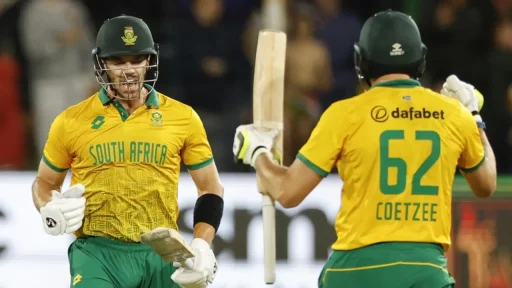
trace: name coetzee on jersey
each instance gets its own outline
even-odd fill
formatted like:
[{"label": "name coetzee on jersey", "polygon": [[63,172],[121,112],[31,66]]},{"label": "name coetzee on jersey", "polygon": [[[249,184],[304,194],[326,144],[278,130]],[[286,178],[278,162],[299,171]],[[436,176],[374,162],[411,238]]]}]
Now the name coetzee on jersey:
[{"label": "name coetzee on jersey", "polygon": [[402,109],[399,107],[396,108],[389,113],[387,108],[383,106],[374,106],[371,111],[371,116],[374,121],[379,122],[384,122],[388,120],[390,116],[396,119],[407,119],[411,120],[420,119],[434,119],[445,120],[445,112],[442,110],[434,110],[432,111],[425,108],[420,108],[410,107],[407,109]]}]

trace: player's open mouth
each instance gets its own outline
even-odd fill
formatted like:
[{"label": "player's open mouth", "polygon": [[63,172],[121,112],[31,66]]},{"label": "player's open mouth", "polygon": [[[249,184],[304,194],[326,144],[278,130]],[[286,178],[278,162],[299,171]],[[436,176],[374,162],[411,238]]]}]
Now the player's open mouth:
[{"label": "player's open mouth", "polygon": [[137,84],[136,80],[125,80],[127,81],[123,82],[123,86],[128,87],[132,87],[136,85],[134,84]]},{"label": "player's open mouth", "polygon": [[126,81],[126,82],[122,84],[122,88],[123,87],[125,91],[135,90],[138,83],[138,82],[135,81],[137,80],[130,80]]}]

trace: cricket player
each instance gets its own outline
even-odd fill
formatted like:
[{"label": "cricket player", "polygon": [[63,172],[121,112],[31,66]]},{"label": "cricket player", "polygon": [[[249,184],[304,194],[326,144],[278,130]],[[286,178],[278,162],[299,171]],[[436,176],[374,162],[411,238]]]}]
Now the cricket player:
[{"label": "cricket player", "polygon": [[[153,87],[158,77],[158,48],[147,25],[139,18],[123,15],[104,22],[97,35],[93,57],[96,76],[102,87],[98,92],[79,104],[70,107],[56,117],[51,127],[33,188],[34,202],[42,217],[45,231],[52,236],[73,233],[78,237],[69,248],[71,287],[162,287],[205,288],[213,281],[216,271],[216,260],[210,246],[221,220],[223,209],[223,190],[202,121],[192,108],[157,92]],[[198,197],[194,212],[194,237],[190,245],[195,254],[192,267],[175,269],[172,263],[167,263],[147,245],[141,243],[141,235],[158,227],[177,229],[178,207],[178,182],[181,161],[183,161],[197,187]],[[72,175],[70,188],[61,190],[68,168]]]},{"label": "cricket player", "polygon": [[319,287],[328,288],[374,288],[441,288],[454,287],[455,282],[448,272],[444,254],[450,246],[452,185],[457,166],[476,196],[489,197],[496,188],[496,165],[493,152],[484,132],[485,125],[478,111],[478,100],[473,87],[451,75],[444,84],[443,95],[422,87],[417,80],[424,72],[426,51],[415,22],[403,13],[388,10],[379,13],[368,19],[362,28],[359,41],[355,46],[355,63],[357,74],[370,85],[370,89],[358,96],[333,103],[323,114],[316,127],[290,167],[282,167],[275,164],[269,155],[276,131],[257,132],[252,125],[243,125],[237,129],[233,149],[235,156],[246,164],[253,166],[271,197],[287,209],[299,205],[304,199],[335,166],[344,184],[340,199],[342,204],[335,221],[337,240],[332,246],[333,251],[319,278]]}]

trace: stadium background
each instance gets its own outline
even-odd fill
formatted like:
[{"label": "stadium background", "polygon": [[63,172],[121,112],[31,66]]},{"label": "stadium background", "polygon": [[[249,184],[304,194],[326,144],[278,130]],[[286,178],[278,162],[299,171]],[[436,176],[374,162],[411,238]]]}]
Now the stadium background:
[{"label": "stadium background", "polygon": [[[251,119],[252,66],[257,33],[261,26],[261,0],[154,0],[142,1],[0,0],[0,195],[0,288],[35,287],[67,287],[69,281],[66,251],[73,236],[51,237],[44,234],[38,216],[31,202],[30,189],[49,123],[62,109],[89,96],[99,87],[94,81],[90,54],[96,30],[106,18],[124,14],[141,17],[147,22],[160,46],[160,77],[155,88],[161,92],[194,106],[204,121],[226,189],[226,216],[214,245],[220,265],[219,276],[213,287],[263,288],[260,198],[254,190],[254,176],[248,168],[233,164],[230,150],[234,127]],[[482,113],[488,127],[487,132],[496,154],[500,176],[497,193],[489,200],[479,200],[473,196],[461,178],[454,185],[453,225],[454,244],[448,254],[450,269],[460,287],[479,288],[495,288],[512,287],[512,177],[512,159],[508,154],[512,141],[511,117],[512,104],[512,4],[510,0],[287,0],[289,48],[286,87],[286,162],[290,161],[307,137],[318,116],[332,101],[349,97],[360,91],[353,68],[352,48],[364,19],[380,10],[390,8],[408,13],[418,22],[424,41],[428,47],[427,72],[421,83],[435,90],[451,72],[473,84],[486,96]],[[278,283],[273,287],[292,288],[315,287],[317,278],[334,236],[332,221],[337,211],[341,181],[331,174],[299,208],[278,212]],[[191,209],[195,200],[191,181],[184,172],[180,185],[181,227],[190,238]]]}]

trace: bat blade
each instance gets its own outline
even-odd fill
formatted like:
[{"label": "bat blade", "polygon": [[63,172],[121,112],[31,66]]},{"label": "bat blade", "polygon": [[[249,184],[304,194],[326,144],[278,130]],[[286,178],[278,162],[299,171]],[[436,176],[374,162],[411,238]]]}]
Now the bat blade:
[{"label": "bat blade", "polygon": [[158,227],[152,231],[144,234],[141,237],[141,242],[148,245],[161,256],[164,261],[168,263],[179,262],[190,268],[192,267],[192,263],[191,259],[195,256],[193,251],[179,232],[173,229]]},{"label": "bat blade", "polygon": [[[284,32],[266,29],[259,32],[255,64],[253,91],[253,122],[256,129],[276,129],[281,131],[277,137],[275,144],[271,152],[278,163],[281,164],[283,159],[283,115],[285,63],[287,38]],[[262,205],[264,236],[264,279],[267,285],[275,282],[276,251],[275,218],[275,202],[269,197],[258,179],[258,189],[263,194]]]}]

